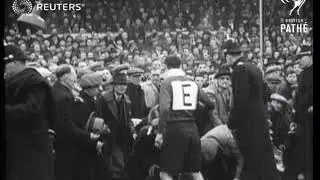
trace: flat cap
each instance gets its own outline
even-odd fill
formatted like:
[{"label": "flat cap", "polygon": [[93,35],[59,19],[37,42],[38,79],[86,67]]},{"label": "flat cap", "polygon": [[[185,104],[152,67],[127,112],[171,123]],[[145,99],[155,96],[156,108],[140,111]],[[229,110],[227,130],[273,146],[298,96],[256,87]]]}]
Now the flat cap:
[{"label": "flat cap", "polygon": [[128,70],[127,74],[130,76],[139,76],[145,72],[141,69],[139,68],[132,68]]},{"label": "flat cap", "polygon": [[103,65],[101,63],[97,62],[94,63],[90,65],[89,64],[89,68],[90,70],[95,72],[103,69]]},{"label": "flat cap", "polygon": [[25,53],[18,47],[14,45],[9,45],[5,46],[5,55],[4,60],[5,64],[10,62],[15,61],[26,62],[27,59],[28,61],[28,59]]},{"label": "flat cap", "polygon": [[86,88],[99,86],[102,82],[103,78],[101,73],[95,72],[91,72],[93,73],[84,74],[81,78],[79,84],[81,87],[81,88],[85,89]]},{"label": "flat cap", "polygon": [[119,65],[113,68],[112,70],[112,74],[114,75],[119,73],[120,71],[127,70],[129,69],[129,65],[125,64],[120,64],[122,65]]}]

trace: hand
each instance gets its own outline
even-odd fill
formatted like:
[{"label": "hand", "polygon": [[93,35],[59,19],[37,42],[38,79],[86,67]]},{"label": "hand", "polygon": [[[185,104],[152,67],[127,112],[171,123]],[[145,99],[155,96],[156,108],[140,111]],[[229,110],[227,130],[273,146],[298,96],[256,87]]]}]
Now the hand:
[{"label": "hand", "polygon": [[149,176],[155,176],[155,170],[158,168],[160,168],[158,165],[154,164],[151,166],[150,165],[149,172]]},{"label": "hand", "polygon": [[104,144],[105,143],[103,143],[99,141],[98,140],[96,147],[97,152],[100,154],[102,153],[102,148]]},{"label": "hand", "polygon": [[90,139],[94,141],[96,140],[101,136],[99,134],[91,133],[90,134]]},{"label": "hand", "polygon": [[161,147],[163,143],[163,134],[158,133],[155,140],[155,146],[159,148],[161,148]]},{"label": "hand", "polygon": [[234,178],[232,179],[234,180],[240,180],[240,178],[236,178],[238,177]]},{"label": "hand", "polygon": [[281,151],[285,151],[286,148],[285,145],[280,145],[279,148]]},{"label": "hand", "polygon": [[290,125],[290,131],[288,133],[290,134],[294,134],[297,127],[297,124],[295,122],[291,122]]},{"label": "hand", "polygon": [[135,133],[134,132],[133,136],[134,141],[136,139],[138,135]]},{"label": "hand", "polygon": [[301,172],[299,175],[298,173],[297,179],[300,180],[305,180],[305,178],[303,174]]},{"label": "hand", "polygon": [[310,106],[308,109],[309,114],[310,113],[313,113],[313,106]]}]

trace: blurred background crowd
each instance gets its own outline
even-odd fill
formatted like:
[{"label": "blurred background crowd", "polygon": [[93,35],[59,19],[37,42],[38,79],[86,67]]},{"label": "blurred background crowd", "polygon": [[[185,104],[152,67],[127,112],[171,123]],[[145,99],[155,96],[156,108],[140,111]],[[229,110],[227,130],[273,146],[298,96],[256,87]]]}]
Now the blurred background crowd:
[{"label": "blurred background crowd", "polygon": [[[290,147],[286,140],[290,138],[288,132],[293,129],[291,124],[295,111],[295,99],[300,74],[306,68],[310,66],[310,61],[301,61],[301,53],[311,51],[313,43],[312,24],[312,7],[312,2],[307,2],[301,12],[308,21],[308,25],[311,30],[306,33],[289,33],[280,31],[280,25],[288,15],[289,7],[282,5],[280,0],[264,1],[263,60],[260,62],[259,23],[259,4],[257,0],[227,0],[223,1],[213,0],[201,0],[197,1],[187,0],[127,0],[103,1],[97,0],[78,2],[86,5],[79,11],[55,11],[47,12],[43,15],[48,27],[46,31],[40,30],[33,34],[29,28],[24,32],[19,32],[16,23],[17,16],[10,8],[6,8],[5,44],[12,44],[17,46],[28,55],[27,66],[37,68],[49,81],[53,85],[57,79],[56,71],[61,64],[70,64],[75,68],[79,82],[78,94],[81,90],[81,77],[86,74],[97,71],[102,72],[103,80],[100,90],[106,90],[117,68],[123,63],[134,72],[128,73],[129,79],[135,84],[140,84],[144,92],[146,105],[149,110],[157,104],[157,90],[155,94],[149,89],[150,82],[159,85],[164,71],[164,59],[170,55],[176,55],[182,59],[182,69],[202,87],[207,92],[216,96],[215,89],[222,88],[231,88],[231,79],[224,76],[232,73],[223,70],[225,62],[224,42],[228,39],[232,39],[239,44],[246,60],[259,66],[263,70],[266,87],[265,101],[269,106],[269,115],[271,131],[275,145],[283,152]],[[216,112],[223,123],[228,120],[229,104],[216,105],[225,108]],[[145,117],[148,113],[141,115],[136,115],[136,119]],[[277,96],[270,97],[275,93],[280,94],[284,99]],[[228,82],[219,82],[220,77]],[[65,0],[61,2],[76,2]],[[283,168],[279,164],[279,169]]]}]

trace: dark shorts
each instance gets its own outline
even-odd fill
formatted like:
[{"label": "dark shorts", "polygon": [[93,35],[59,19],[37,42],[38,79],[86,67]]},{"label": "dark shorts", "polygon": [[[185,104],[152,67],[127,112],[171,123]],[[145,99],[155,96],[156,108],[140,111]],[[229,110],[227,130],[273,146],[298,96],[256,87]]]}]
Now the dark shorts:
[{"label": "dark shorts", "polygon": [[166,135],[165,133],[163,148],[160,157],[160,164],[161,170],[168,173],[172,175],[176,175],[179,173],[184,173],[199,172],[201,167],[201,146],[200,139],[197,126],[194,122],[184,122],[182,123],[178,123],[168,124],[166,128]]}]

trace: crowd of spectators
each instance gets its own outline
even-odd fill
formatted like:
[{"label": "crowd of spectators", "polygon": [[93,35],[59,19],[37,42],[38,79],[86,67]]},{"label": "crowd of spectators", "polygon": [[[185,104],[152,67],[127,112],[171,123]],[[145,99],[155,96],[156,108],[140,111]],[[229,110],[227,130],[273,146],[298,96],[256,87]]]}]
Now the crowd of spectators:
[{"label": "crowd of spectators", "polygon": [[[297,78],[302,70],[299,65],[299,53],[307,48],[312,49],[312,31],[305,33],[289,33],[280,31],[280,24],[284,18],[288,18],[290,9],[278,0],[264,1],[263,61],[260,61],[259,22],[258,0],[228,0],[224,1],[212,0],[189,1],[185,0],[176,1],[170,0],[131,0],[103,1],[93,0],[89,2],[82,2],[86,5],[79,11],[54,11],[45,13],[44,18],[47,23],[47,31],[40,30],[34,33],[29,29],[24,32],[19,32],[16,21],[17,17],[12,11],[7,13],[7,23],[5,27],[5,44],[15,44],[28,54],[29,58],[27,62],[27,66],[41,67],[46,69],[53,75],[60,64],[70,64],[74,66],[79,77],[88,70],[93,71],[104,69],[111,69],[120,64],[127,64],[131,67],[136,67],[144,70],[143,81],[151,78],[150,73],[153,67],[161,67],[167,55],[176,55],[182,59],[182,68],[204,88],[210,86],[210,82],[221,66],[225,64],[224,43],[227,39],[234,39],[240,45],[246,60],[256,64],[263,69],[265,79],[271,91],[270,95],[282,89],[289,101],[285,103],[293,107],[295,92],[297,88]],[[269,119],[283,118],[288,123],[294,110],[287,111],[285,106],[274,110],[277,105],[275,101],[270,110]],[[275,136],[274,144],[284,151],[285,138],[280,137],[282,132],[277,131],[285,126],[284,131],[288,131],[290,125],[283,123],[272,126]],[[311,7],[313,3],[307,3],[300,13],[307,17],[308,21],[312,22],[312,11],[305,10]],[[271,97],[270,101],[280,100],[275,97]],[[311,29],[312,23],[307,24]]]},{"label": "crowd of spectators", "polygon": [[[33,35],[30,30],[18,33],[16,24],[14,20],[18,17],[11,11],[8,16],[8,24],[5,29],[5,39],[8,44],[13,43],[18,45],[30,55],[31,61],[36,61],[40,65],[48,68],[54,64],[70,63],[76,67],[80,65],[87,66],[96,61],[103,61],[106,67],[110,64],[128,63],[148,71],[153,61],[158,60],[163,61],[166,56],[173,54],[180,56],[184,62],[184,69],[195,70],[199,64],[205,64],[208,71],[216,71],[224,62],[223,52],[221,47],[226,37],[235,38],[241,45],[249,61],[259,64],[259,21],[258,2],[245,0],[237,1],[232,0],[226,1],[150,1],[135,0],[131,1],[98,1],[86,2],[81,11],[56,11],[46,12],[45,18],[48,27],[46,32],[40,31]],[[311,45],[313,36],[309,33],[280,33],[280,20],[287,17],[287,6],[281,5],[279,1],[266,1],[264,8],[264,66],[272,59],[279,62],[284,66],[293,62],[302,44]]]}]

